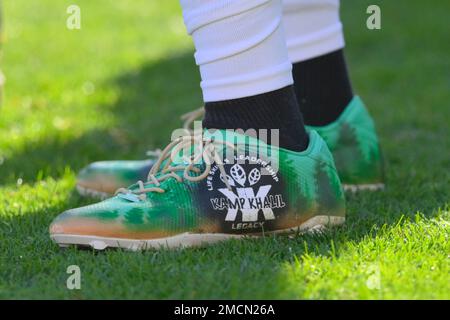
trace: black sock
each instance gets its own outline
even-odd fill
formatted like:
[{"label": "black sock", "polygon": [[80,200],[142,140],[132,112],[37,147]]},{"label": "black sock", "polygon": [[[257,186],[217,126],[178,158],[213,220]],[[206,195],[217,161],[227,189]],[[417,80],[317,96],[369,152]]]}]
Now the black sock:
[{"label": "black sock", "polygon": [[[295,94],[294,87],[291,85],[281,89],[249,97],[215,102],[209,102],[205,103],[205,115],[203,121],[203,127],[209,129],[240,129],[244,130],[253,129],[279,129],[279,146],[288,149],[295,151],[303,151],[308,145],[309,139],[304,127],[302,116],[299,109]],[[270,132],[267,133],[268,137],[270,137]]]},{"label": "black sock", "polygon": [[339,50],[313,59],[293,64],[293,70],[294,84],[298,102],[306,125],[321,126],[334,122],[353,98],[353,94],[346,66],[343,50]]}]

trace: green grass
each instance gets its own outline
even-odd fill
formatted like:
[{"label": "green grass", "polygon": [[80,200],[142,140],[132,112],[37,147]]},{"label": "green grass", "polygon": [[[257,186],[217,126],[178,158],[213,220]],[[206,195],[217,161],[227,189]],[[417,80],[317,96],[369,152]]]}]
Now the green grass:
[{"label": "green grass", "polygon": [[[76,171],[91,161],[102,159],[142,158],[146,149],[163,146],[168,142],[170,131],[180,125],[179,115],[200,105],[199,75],[192,57],[193,47],[185,32],[177,1],[119,0],[75,1],[81,6],[82,30],[70,31],[65,28],[66,9],[73,1],[36,0],[5,1],[5,41],[2,68],[7,78],[5,101],[0,116],[0,298],[319,298],[382,299],[399,298],[450,298],[449,234],[450,156],[449,101],[450,75],[448,15],[450,4],[443,0],[430,6],[422,1],[346,1],[343,7],[349,65],[355,90],[363,97],[377,122],[387,164],[387,191],[378,193],[348,194],[348,223],[323,235],[267,238],[258,240],[232,241],[204,248],[175,251],[152,251],[137,253],[122,251],[92,252],[73,249],[62,250],[50,241],[47,228],[52,219],[65,209],[89,203],[74,192]],[[369,4],[380,4],[382,12],[382,30],[370,31],[365,28],[366,9]],[[81,267],[82,290],[66,290],[66,268],[73,263]]]}]

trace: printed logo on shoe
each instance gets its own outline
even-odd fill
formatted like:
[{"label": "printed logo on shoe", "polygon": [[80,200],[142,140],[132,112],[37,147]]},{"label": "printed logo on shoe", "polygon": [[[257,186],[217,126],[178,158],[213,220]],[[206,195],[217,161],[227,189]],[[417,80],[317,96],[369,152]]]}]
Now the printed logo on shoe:
[{"label": "printed logo on shoe", "polygon": [[[277,173],[271,168],[269,163],[263,160],[247,156],[241,156],[238,161],[237,157],[231,165],[226,159],[224,160],[225,178],[221,173],[217,164],[213,165],[206,180],[206,187],[207,191],[205,195],[208,199],[209,203],[209,211],[214,217],[220,221],[223,231],[230,232],[259,232],[263,230],[267,231],[273,229],[277,217],[286,206],[285,200],[283,197],[283,186]],[[265,170],[266,174],[262,174],[262,170]],[[225,181],[227,181],[230,189],[226,185]]]}]

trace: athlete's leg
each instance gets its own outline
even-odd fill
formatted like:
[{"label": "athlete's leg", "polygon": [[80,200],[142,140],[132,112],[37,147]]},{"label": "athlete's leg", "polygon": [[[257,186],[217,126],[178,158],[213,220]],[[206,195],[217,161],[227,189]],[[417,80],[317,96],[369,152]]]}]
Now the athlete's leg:
[{"label": "athlete's leg", "polygon": [[[213,1],[201,2],[183,3],[187,26],[192,34],[197,48],[197,58],[203,78],[202,86],[207,110],[204,126],[211,128],[281,128],[281,145],[293,149],[299,150],[305,147],[307,142],[299,113],[293,109],[297,104],[292,93],[291,79],[287,71],[289,67],[286,56],[286,48],[281,38],[278,14],[273,14],[279,7],[279,2],[267,1]],[[350,184],[365,184],[380,181],[381,169],[376,135],[370,117],[365,111],[360,100],[353,96],[342,50],[344,43],[341,23],[339,19],[339,2],[335,0],[285,0],[283,16],[290,58],[294,63],[295,90],[306,124],[313,125],[326,140],[336,159],[343,181]],[[93,163],[79,173],[77,187],[82,193],[105,195],[145,177],[153,162],[148,160],[138,161],[108,161]],[[359,123],[363,125],[353,126],[333,125],[329,131],[325,125],[336,121],[345,109],[350,111],[341,119],[341,123]],[[362,141],[374,141],[363,146],[354,143],[349,147],[340,141]],[[363,148],[373,161],[360,161]],[[370,133],[370,139],[361,138],[360,131]],[[345,137],[354,133],[357,137]]]},{"label": "athlete's leg", "polygon": [[292,66],[289,59],[282,26],[282,5],[280,0],[254,0],[250,1],[232,0],[181,0],[185,24],[193,39],[196,50],[195,56],[196,62],[199,66],[202,79],[201,85],[206,111],[203,123],[206,128],[231,129],[278,129],[280,133],[280,146],[297,151],[305,149],[308,142],[302,119],[295,96],[291,72]]},{"label": "athlete's leg", "polygon": [[359,97],[354,96],[352,90],[343,52],[344,44],[343,30],[339,15],[339,0],[284,0],[283,19],[290,58],[293,64],[294,84],[298,102],[306,124],[317,130],[327,142],[334,156],[339,173],[343,182],[349,185],[370,188],[378,188],[382,185],[383,177],[382,162],[376,133],[373,122]]},{"label": "athlete's leg", "polygon": [[[291,68],[281,24],[281,0],[181,0],[187,30],[193,37],[196,50],[195,58],[200,68],[202,79],[201,83],[206,109],[204,124],[210,130],[177,139],[166,147],[145,182],[141,181],[130,187],[119,189],[116,197],[97,204],[63,212],[50,226],[51,237],[60,245],[78,244],[100,249],[110,246],[135,249],[166,246],[173,247],[196,245],[251,235],[262,235],[273,232],[295,232],[342,223],[345,215],[345,199],[332,157],[324,141],[314,132],[306,133],[292,85]],[[278,129],[280,133],[280,147],[272,145],[269,149],[263,141],[227,129],[245,129]],[[226,158],[222,161],[220,155],[226,153]]]},{"label": "athlete's leg", "polygon": [[294,66],[293,72],[296,91],[300,106],[305,118],[305,122],[310,125],[324,125],[335,120],[350,101],[353,96],[343,54],[344,40],[342,25],[339,15],[339,0],[284,0],[283,18],[286,34],[287,44],[290,58]]}]

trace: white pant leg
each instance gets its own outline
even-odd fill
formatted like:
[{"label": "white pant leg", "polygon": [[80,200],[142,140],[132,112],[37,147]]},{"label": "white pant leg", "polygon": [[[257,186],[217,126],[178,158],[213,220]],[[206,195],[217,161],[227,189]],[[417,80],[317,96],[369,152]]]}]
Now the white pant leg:
[{"label": "white pant leg", "polygon": [[195,57],[196,62],[199,66],[202,80],[201,85],[205,102],[219,101],[251,96],[279,89],[293,83],[291,72],[292,66],[288,54],[282,24],[282,4],[280,0],[180,0],[182,6],[184,19],[188,32],[192,36],[196,50]]},{"label": "white pant leg", "polygon": [[288,49],[290,58],[292,63],[308,60],[340,49],[344,48],[344,39],[341,21],[339,15],[339,0],[283,0],[283,22],[285,30]]}]

